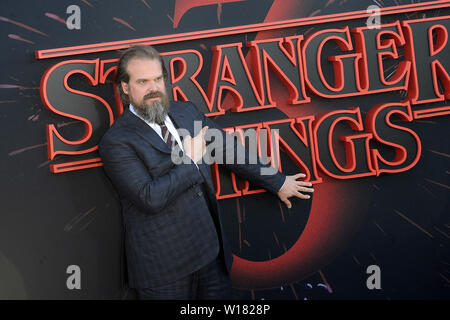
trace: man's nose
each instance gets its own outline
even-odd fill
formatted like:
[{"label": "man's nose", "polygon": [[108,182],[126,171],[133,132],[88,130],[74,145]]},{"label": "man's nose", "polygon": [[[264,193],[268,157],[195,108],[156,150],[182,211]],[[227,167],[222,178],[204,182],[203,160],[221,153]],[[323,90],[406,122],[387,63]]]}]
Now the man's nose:
[{"label": "man's nose", "polygon": [[158,91],[158,87],[156,82],[154,81],[149,81],[149,89],[151,92]]}]

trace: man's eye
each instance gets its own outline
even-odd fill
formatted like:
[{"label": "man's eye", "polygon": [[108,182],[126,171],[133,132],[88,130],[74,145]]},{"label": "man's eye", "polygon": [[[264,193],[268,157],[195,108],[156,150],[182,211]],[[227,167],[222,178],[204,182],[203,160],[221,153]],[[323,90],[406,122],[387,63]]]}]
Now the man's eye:
[{"label": "man's eye", "polygon": [[139,82],[138,80],[139,84],[145,84],[146,80],[139,80]]}]

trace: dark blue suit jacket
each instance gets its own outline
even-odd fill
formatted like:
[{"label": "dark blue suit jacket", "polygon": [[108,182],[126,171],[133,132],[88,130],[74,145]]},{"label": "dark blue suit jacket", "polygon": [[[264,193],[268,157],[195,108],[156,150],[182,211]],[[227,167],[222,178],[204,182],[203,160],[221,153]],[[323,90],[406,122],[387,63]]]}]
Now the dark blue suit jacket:
[{"label": "dark blue suit jacket", "polygon": [[[209,165],[199,164],[199,169],[189,158],[188,163],[175,164],[172,160],[170,149],[155,131],[126,107],[123,115],[119,117],[103,137],[99,145],[99,151],[107,174],[118,192],[122,206],[129,285],[133,288],[147,288],[163,285],[194,272],[213,260],[220,251],[228,272],[232,264],[232,254],[223,229]],[[191,102],[171,102],[169,115],[177,128],[187,129],[192,137],[198,133],[194,131],[194,121],[202,121],[202,127],[207,125],[211,128],[221,128],[202,113]],[[280,173],[270,176],[260,176],[261,164],[246,165],[226,164],[227,167],[242,177],[274,193],[280,189],[286,177]],[[242,145],[234,143],[234,156]],[[226,133],[222,130],[224,143]]]}]

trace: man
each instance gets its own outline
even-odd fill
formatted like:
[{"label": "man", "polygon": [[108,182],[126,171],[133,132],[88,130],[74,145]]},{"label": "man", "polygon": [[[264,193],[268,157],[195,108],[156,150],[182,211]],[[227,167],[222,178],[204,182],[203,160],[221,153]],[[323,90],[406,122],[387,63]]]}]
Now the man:
[{"label": "man", "polygon": [[[205,153],[205,135],[208,128],[219,129],[226,142],[224,131],[189,102],[169,102],[166,88],[167,72],[159,53],[151,46],[134,46],[123,53],[118,64],[117,82],[123,102],[129,106],[102,138],[99,148],[106,172],[118,192],[122,204],[129,283],[131,288],[136,288],[140,299],[227,299],[231,297],[231,284],[229,273],[232,263],[232,255],[222,225],[209,166],[201,161]],[[294,196],[304,199],[310,198],[301,192],[312,192],[311,183],[295,180],[305,175],[284,176],[279,171],[272,175],[261,175],[262,163],[251,164],[224,163],[227,167],[245,179],[249,180],[275,194],[290,208],[289,197]],[[173,161],[172,147],[175,143],[182,151],[182,161]],[[198,133],[194,132],[194,121],[201,121],[204,126]],[[189,133],[183,140],[176,130],[187,129]],[[242,151],[243,146],[235,141],[232,147],[233,151]]]}]

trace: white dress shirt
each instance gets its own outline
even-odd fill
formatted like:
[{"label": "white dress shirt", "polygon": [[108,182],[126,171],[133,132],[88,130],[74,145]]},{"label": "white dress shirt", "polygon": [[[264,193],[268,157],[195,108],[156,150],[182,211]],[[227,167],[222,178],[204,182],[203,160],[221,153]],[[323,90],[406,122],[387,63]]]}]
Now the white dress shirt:
[{"label": "white dress shirt", "polygon": [[[184,154],[184,150],[182,142],[177,130],[174,125],[172,121],[168,115],[166,115],[164,123],[169,131],[173,136],[183,152]],[[132,104],[130,104],[129,107],[130,111],[149,125],[160,137],[164,142],[160,125],[154,122],[152,122],[148,121],[140,116],[136,111]],[[194,162],[194,163],[197,167],[198,169],[198,165]]]}]

